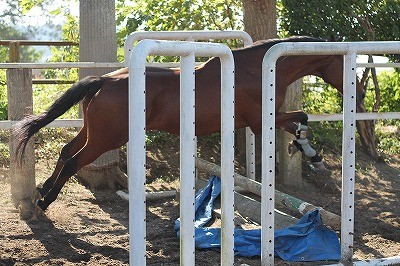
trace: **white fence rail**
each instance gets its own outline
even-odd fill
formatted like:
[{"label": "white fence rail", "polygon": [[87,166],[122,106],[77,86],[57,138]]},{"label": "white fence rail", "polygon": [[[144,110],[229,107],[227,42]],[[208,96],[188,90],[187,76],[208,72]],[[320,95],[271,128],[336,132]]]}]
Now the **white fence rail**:
[{"label": "white fence rail", "polygon": [[[0,63],[0,69],[50,69],[73,68],[79,68],[124,67],[126,63],[107,63],[85,62],[78,62],[70,63]],[[400,112],[386,112],[384,113],[356,113],[356,120],[369,120],[392,119],[400,119]],[[343,114],[340,113],[336,114],[308,114],[309,120],[311,122],[326,121],[339,121],[343,120]],[[82,119],[57,119],[45,127],[81,127],[83,123]],[[358,63],[356,67],[400,67],[400,63],[390,63],[386,64],[378,63]],[[19,121],[4,120],[0,122],[0,129],[6,130],[12,128],[10,127]],[[179,63],[147,63],[146,66],[171,67],[179,67]]]}]

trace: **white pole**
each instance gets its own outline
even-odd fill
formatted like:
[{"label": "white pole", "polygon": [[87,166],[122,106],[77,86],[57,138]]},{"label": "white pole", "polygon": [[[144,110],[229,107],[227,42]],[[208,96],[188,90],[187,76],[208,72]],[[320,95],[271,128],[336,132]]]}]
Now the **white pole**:
[{"label": "white pole", "polygon": [[132,58],[130,66],[129,85],[129,139],[128,152],[127,156],[129,161],[128,166],[129,210],[129,224],[130,246],[130,265],[146,265],[146,207],[145,196],[146,168],[145,164],[146,162],[146,150],[145,137],[146,125],[145,120],[146,112],[145,108],[146,104],[145,97],[146,91],[145,87],[146,85],[145,78],[146,72],[144,63],[146,59],[138,60],[139,56],[132,52]]},{"label": "white pole", "polygon": [[274,218],[275,196],[275,104],[276,106],[275,99],[275,65],[276,59],[267,60],[267,53],[263,60],[262,77],[262,144],[262,171],[261,222],[262,229],[261,234],[262,247],[261,248],[261,265],[274,265]]},{"label": "white pole", "polygon": [[233,57],[231,53],[221,56],[221,187],[221,199],[222,221],[221,228],[222,232],[221,247],[221,265],[226,266],[230,266],[234,265],[234,166],[234,134],[235,130],[234,123],[234,93],[235,89],[234,80],[234,70]]},{"label": "white pole", "polygon": [[[155,55],[188,56],[183,62],[183,66],[189,66],[192,72],[194,67],[193,60],[194,54],[200,56],[213,56],[221,58],[222,107],[221,105],[222,122],[221,149],[224,154],[221,156],[222,172],[222,227],[221,265],[234,265],[234,259],[234,223],[233,188],[234,166],[233,162],[234,154],[234,89],[234,60],[230,49],[225,45],[221,44],[166,41],[143,40],[136,45],[131,54],[129,87],[130,85],[129,102],[130,110],[129,119],[129,135],[130,143],[128,153],[129,163],[128,169],[129,173],[130,229],[131,238],[130,243],[130,265],[145,265],[145,203],[145,145],[144,141],[145,131],[145,111],[145,70],[144,66],[147,55]],[[193,165],[191,177],[194,182],[194,144],[190,141],[191,135],[194,142],[194,134],[190,133],[188,137],[189,144],[187,148],[192,150]],[[194,252],[194,246],[190,243],[183,255],[188,256],[187,260],[193,260],[191,252]],[[194,112],[193,104],[186,107],[190,109],[183,112]],[[192,77],[185,77],[181,78],[191,83]],[[194,189],[189,187],[190,191],[187,195],[191,194]],[[189,266],[195,263],[188,261]],[[181,132],[187,129],[181,127]],[[192,201],[186,198],[182,201]],[[190,172],[189,167],[184,170]],[[184,91],[189,88],[180,88]],[[189,122],[191,115],[186,122]],[[185,208],[184,212],[189,212]],[[185,234],[182,230],[180,234]],[[184,216],[183,220],[188,219]]]},{"label": "white pole", "polygon": [[344,68],[343,85],[344,89],[343,98],[343,129],[342,152],[342,190],[341,213],[341,252],[342,260],[348,262],[352,262],[353,250],[354,222],[354,196],[355,174],[355,140],[356,122],[355,118],[356,110],[356,52],[349,50],[351,51],[344,56]]},{"label": "white pole", "polygon": [[195,111],[195,77],[194,73],[195,61],[195,57],[193,53],[188,54],[190,55],[181,56],[180,96],[180,186],[181,190],[180,195],[180,221],[181,225],[180,236],[180,261],[181,265],[195,265],[195,232],[194,228],[195,212],[194,208],[195,192]]},{"label": "white pole", "polygon": [[243,40],[244,46],[252,45],[253,41],[251,37],[247,32],[243,31],[236,30],[230,31],[206,30],[197,30],[193,31],[139,31],[131,33],[126,39],[124,46],[124,60],[127,67],[129,63],[130,54],[133,46],[135,42],[145,39],[170,40],[188,40],[193,41],[200,40],[223,39],[238,39]]},{"label": "white pole", "polygon": [[255,180],[255,151],[255,135],[252,131],[250,127],[246,127],[246,163],[247,177],[253,180]]}]

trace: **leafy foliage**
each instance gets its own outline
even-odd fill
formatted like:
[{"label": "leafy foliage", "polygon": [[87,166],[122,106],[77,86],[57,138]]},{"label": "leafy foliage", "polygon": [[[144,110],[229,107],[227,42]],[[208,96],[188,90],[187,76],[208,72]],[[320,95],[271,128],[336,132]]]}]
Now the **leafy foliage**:
[{"label": "leafy foliage", "polygon": [[[380,85],[381,93],[380,97],[381,101],[380,112],[400,112],[400,73],[395,71],[383,71],[378,76],[378,81]],[[367,104],[373,104],[368,101],[371,101],[369,97]]]},{"label": "leafy foliage", "polygon": [[377,126],[376,135],[379,140],[378,147],[379,151],[384,153],[387,154],[391,154],[396,155],[400,154],[400,123],[396,123],[398,124],[393,126],[388,126],[384,123],[380,122]]},{"label": "leafy foliage", "polygon": [[[332,37],[337,40],[358,41],[369,40],[369,36],[360,23],[359,17],[362,19],[367,18],[369,22],[373,25],[375,32],[376,40],[400,40],[400,23],[399,19],[400,9],[400,0],[388,0],[384,1],[370,0],[364,1],[344,0],[340,1],[332,0],[317,1],[297,0],[281,0],[281,4],[279,9],[281,33],[284,35],[309,35],[329,39]],[[390,24],[390,31],[388,27]]]},{"label": "leafy foliage", "polygon": [[[328,85],[320,78],[307,76],[303,79],[302,90],[302,109],[309,114],[325,114],[340,113],[342,109],[342,98],[336,89]],[[311,138],[314,143],[320,143],[336,152],[340,152],[340,147],[336,144],[341,142],[342,122],[338,121],[336,122],[316,122],[311,123],[312,130],[311,133]]]},{"label": "leafy foliage", "polygon": [[[400,40],[400,0],[387,0],[383,1],[371,0],[362,1],[360,0],[345,0],[341,1],[331,0],[316,1],[296,0],[281,0],[279,4],[280,28],[281,35],[308,35],[328,39],[342,41],[353,41]],[[384,75],[376,86],[371,80],[366,71],[362,80],[363,86],[367,86],[366,110],[375,110],[379,108],[379,104],[383,104],[378,111],[395,111],[399,109],[393,107],[399,106],[398,94],[400,89],[392,83],[383,80]],[[311,101],[313,106],[321,107],[321,103],[316,101],[312,98],[306,98],[310,95],[304,95],[305,102]],[[368,139],[368,135],[362,134],[363,143],[375,141],[373,139]],[[400,61],[400,55],[388,55],[392,61]],[[328,102],[337,101],[337,97],[333,95]],[[372,79],[375,79],[376,72],[372,71]],[[319,125],[323,129],[324,123]],[[396,79],[392,77],[394,83]],[[325,134],[329,136],[329,131]],[[328,131],[330,128],[324,128]]]},{"label": "leafy foliage", "polygon": [[341,112],[342,108],[342,98],[337,90],[323,82],[323,80],[319,78],[315,78],[305,77],[303,80],[302,92],[303,102],[302,108],[306,113],[315,114],[319,114],[324,113],[328,114]]},{"label": "leafy foliage", "polygon": [[129,1],[117,0],[116,10],[119,29],[117,36],[120,46],[128,34],[138,30],[153,31],[158,31],[163,30],[167,31],[176,30],[233,30],[243,28],[241,21],[241,1],[237,0],[217,0],[213,1],[199,0],[194,1],[182,0],[165,0],[155,1],[149,0]]}]

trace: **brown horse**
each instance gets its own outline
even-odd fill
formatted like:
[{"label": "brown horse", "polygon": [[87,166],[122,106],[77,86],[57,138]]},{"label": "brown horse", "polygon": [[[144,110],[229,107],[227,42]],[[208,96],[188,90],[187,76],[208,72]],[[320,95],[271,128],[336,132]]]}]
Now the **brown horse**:
[{"label": "brown horse", "polygon": [[[54,172],[44,183],[39,190],[42,197],[37,203],[42,210],[46,209],[56,198],[66,181],[80,169],[92,162],[102,154],[125,144],[128,140],[128,69],[125,68],[99,77],[87,77],[76,83],[66,92],[45,112],[37,116],[29,116],[14,126],[13,131],[19,144],[17,153],[22,156],[27,142],[35,133],[65,112],[74,105],[82,100],[84,125],[74,139],[63,147]],[[289,38],[257,42],[253,46],[233,51],[235,63],[235,129],[250,126],[254,133],[261,133],[261,87],[262,59],[267,50],[273,45],[280,42],[314,42],[323,40],[307,37],[293,37]],[[147,130],[161,130],[175,134],[179,134],[179,99],[180,69],[148,68],[146,72],[146,126]],[[287,86],[296,80],[307,75],[319,76],[342,93],[343,56],[288,56],[280,58],[277,62],[276,110],[278,111],[284,100]],[[206,135],[220,130],[220,60],[213,58],[195,70],[196,92],[196,135]],[[276,126],[298,136],[294,144],[307,155],[311,157],[312,162],[321,162],[321,158],[310,146],[306,137],[307,116],[303,111],[276,113]],[[364,95],[361,86],[357,86],[357,96],[360,103]]]}]

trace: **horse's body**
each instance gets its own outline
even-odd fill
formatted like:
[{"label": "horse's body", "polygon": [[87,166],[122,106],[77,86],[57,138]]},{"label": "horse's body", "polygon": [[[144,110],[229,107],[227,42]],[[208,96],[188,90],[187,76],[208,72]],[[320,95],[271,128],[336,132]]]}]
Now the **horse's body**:
[{"label": "horse's body", "polygon": [[[45,182],[40,190],[43,199],[38,201],[38,205],[44,210],[55,200],[62,187],[69,178],[84,166],[92,162],[102,154],[107,151],[118,148],[128,142],[128,69],[125,68],[105,75],[101,77],[88,77],[76,83],[44,113],[38,116],[30,116],[18,123],[13,129],[19,141],[19,151],[23,151],[28,140],[40,129],[55,119],[79,101],[83,102],[83,115],[84,125],[75,138],[63,148],[55,170],[51,177]],[[235,128],[242,128],[248,126],[256,133],[261,133],[261,76],[262,60],[265,53],[273,44],[284,41],[320,41],[322,40],[306,37],[299,37],[256,43],[251,47],[233,51],[235,63]],[[176,134],[179,134],[179,107],[180,69],[146,68],[146,130],[161,130]],[[317,75],[342,92],[343,56],[289,56],[278,59],[277,64],[276,111],[278,111],[284,100],[287,86],[296,80],[306,75]],[[220,130],[220,60],[214,58],[196,69],[196,135],[206,135]],[[295,135],[299,128],[297,123],[307,126],[307,115],[300,111],[276,114],[276,126]],[[310,155],[312,162],[322,161],[316,153]],[[358,96],[360,100],[364,92],[358,88]],[[305,146],[296,144],[301,151]]]}]

